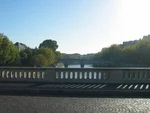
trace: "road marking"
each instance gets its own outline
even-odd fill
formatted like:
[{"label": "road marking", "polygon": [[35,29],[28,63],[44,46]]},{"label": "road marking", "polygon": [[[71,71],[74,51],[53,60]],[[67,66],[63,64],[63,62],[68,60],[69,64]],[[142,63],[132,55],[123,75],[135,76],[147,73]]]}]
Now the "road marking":
[{"label": "road marking", "polygon": [[122,83],[121,85],[120,85],[115,89],[118,89],[122,87]]}]

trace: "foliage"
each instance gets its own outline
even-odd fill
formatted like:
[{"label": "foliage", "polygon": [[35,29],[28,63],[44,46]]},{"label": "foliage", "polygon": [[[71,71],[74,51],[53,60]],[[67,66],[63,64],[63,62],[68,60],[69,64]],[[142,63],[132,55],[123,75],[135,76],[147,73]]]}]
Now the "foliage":
[{"label": "foliage", "polygon": [[[39,66],[51,66],[55,65],[55,54],[52,49],[48,48],[41,48],[39,49],[34,52],[34,56],[32,58],[32,65]],[[40,61],[41,60],[43,61]]]},{"label": "foliage", "polygon": [[56,62],[60,59],[62,58],[62,53],[61,55],[60,51],[57,51],[55,52]]},{"label": "foliage", "polygon": [[12,42],[7,38],[8,37],[3,34],[0,34],[0,65],[3,66],[11,65],[15,65],[19,64],[19,51],[16,46],[14,46]]},{"label": "foliage", "polygon": [[32,56],[34,55],[34,51],[36,51],[30,48],[26,48],[25,50],[20,51],[20,61],[22,66],[33,66],[31,62],[32,60]]},{"label": "foliage", "polygon": [[36,54],[38,55],[34,55],[32,58],[32,61],[35,67],[36,66],[40,67],[44,67],[48,66],[48,63],[46,57],[42,54]]},{"label": "foliage", "polygon": [[44,40],[39,46],[39,48],[50,48],[54,51],[56,51],[56,50],[58,47],[57,42],[55,40],[47,39],[49,40]]},{"label": "foliage", "polygon": [[9,40],[6,35],[0,34],[0,66],[13,66],[17,65],[24,66],[45,66],[43,67],[51,66],[55,66],[57,60],[61,58],[61,53],[58,51],[55,50],[58,48],[57,42],[53,40],[46,40],[41,43],[39,47],[39,48],[32,49],[26,46],[25,44],[17,42],[14,44],[10,41]]},{"label": "foliage", "polygon": [[134,41],[129,41],[129,43],[127,42],[121,45],[113,45],[108,48],[106,48],[100,52],[96,53],[94,57],[94,59],[100,59],[98,60],[102,59],[108,61],[109,61],[115,65],[129,64],[140,65],[149,65],[150,67],[150,58],[149,60],[150,56],[150,35],[146,36],[145,36],[141,39],[137,41],[138,40]]}]

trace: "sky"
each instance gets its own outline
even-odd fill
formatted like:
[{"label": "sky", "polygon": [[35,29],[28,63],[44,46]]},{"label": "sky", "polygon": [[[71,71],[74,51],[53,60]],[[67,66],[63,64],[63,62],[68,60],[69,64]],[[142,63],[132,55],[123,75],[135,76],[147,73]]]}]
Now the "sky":
[{"label": "sky", "polygon": [[32,48],[38,47],[40,43],[47,39],[56,40],[59,46],[58,51],[65,53],[81,53],[79,54],[95,53],[100,52],[102,48],[107,47],[113,44],[120,44],[124,41],[134,40],[139,39],[146,35],[150,34],[150,13],[149,15],[150,7],[150,0],[0,0],[0,33],[4,33],[13,43],[19,42],[23,43]]}]

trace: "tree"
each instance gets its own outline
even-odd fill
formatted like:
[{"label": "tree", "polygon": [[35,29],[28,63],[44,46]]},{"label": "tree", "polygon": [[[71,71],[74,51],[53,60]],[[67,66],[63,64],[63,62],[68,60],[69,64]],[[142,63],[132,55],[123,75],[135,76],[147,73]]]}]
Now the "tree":
[{"label": "tree", "polygon": [[32,60],[32,56],[34,55],[34,51],[36,51],[30,48],[26,48],[25,50],[20,51],[20,60],[21,66],[33,66],[31,62]]},{"label": "tree", "polygon": [[34,65],[35,66],[40,67],[44,67],[48,66],[48,64],[47,60],[43,54],[36,54],[38,55],[34,55],[32,59],[32,61]]},{"label": "tree", "polygon": [[60,59],[62,58],[62,54],[58,51],[55,52],[56,62]]},{"label": "tree", "polygon": [[44,40],[39,46],[39,48],[50,48],[54,51],[56,51],[56,50],[58,47],[57,42],[55,40],[47,39],[49,40]]},{"label": "tree", "polygon": [[[55,54],[52,49],[48,48],[41,48],[37,50],[36,49],[32,58],[33,61],[36,61],[31,63],[33,64],[32,65],[38,64],[39,65],[43,66],[54,66],[55,64],[55,59],[56,61],[55,56]],[[41,63],[39,60],[42,59],[43,60]],[[43,62],[44,62],[45,62],[45,60],[46,58],[46,62],[47,63],[44,63],[44,65],[43,64]],[[37,62],[39,63],[34,63]],[[44,56],[41,56],[42,55]]]},{"label": "tree", "polygon": [[0,34],[0,65],[2,66],[15,65],[19,64],[19,59],[20,59],[19,55],[19,51],[15,45],[14,47],[14,45],[8,38],[8,37],[3,34]]},{"label": "tree", "polygon": [[150,54],[150,35],[147,36],[144,36],[142,39],[133,41],[129,41],[124,43],[120,45],[112,45],[108,48],[107,48],[96,54],[95,55],[94,59],[102,59],[113,62],[115,64],[121,63],[122,64],[132,64],[133,67],[133,63],[135,65],[145,65],[150,66],[150,58],[149,60]]}]

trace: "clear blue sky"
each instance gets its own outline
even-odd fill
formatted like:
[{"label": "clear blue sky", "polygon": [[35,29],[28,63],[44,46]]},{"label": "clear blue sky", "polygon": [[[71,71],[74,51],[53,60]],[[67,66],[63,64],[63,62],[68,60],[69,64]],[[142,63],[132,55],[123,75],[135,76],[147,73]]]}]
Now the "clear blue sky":
[{"label": "clear blue sky", "polygon": [[150,32],[150,18],[149,13],[150,9],[149,4],[150,6],[150,0],[0,0],[0,32],[8,36],[11,41],[16,42],[20,42],[25,44],[30,47],[35,48],[33,47],[38,47],[41,42],[46,39],[52,39],[57,41],[59,46],[58,50],[64,53],[82,53],[80,54],[89,53],[94,53],[100,51],[103,47],[107,47],[113,44],[118,44],[124,41],[132,40],[142,38],[143,35],[148,35]]}]

